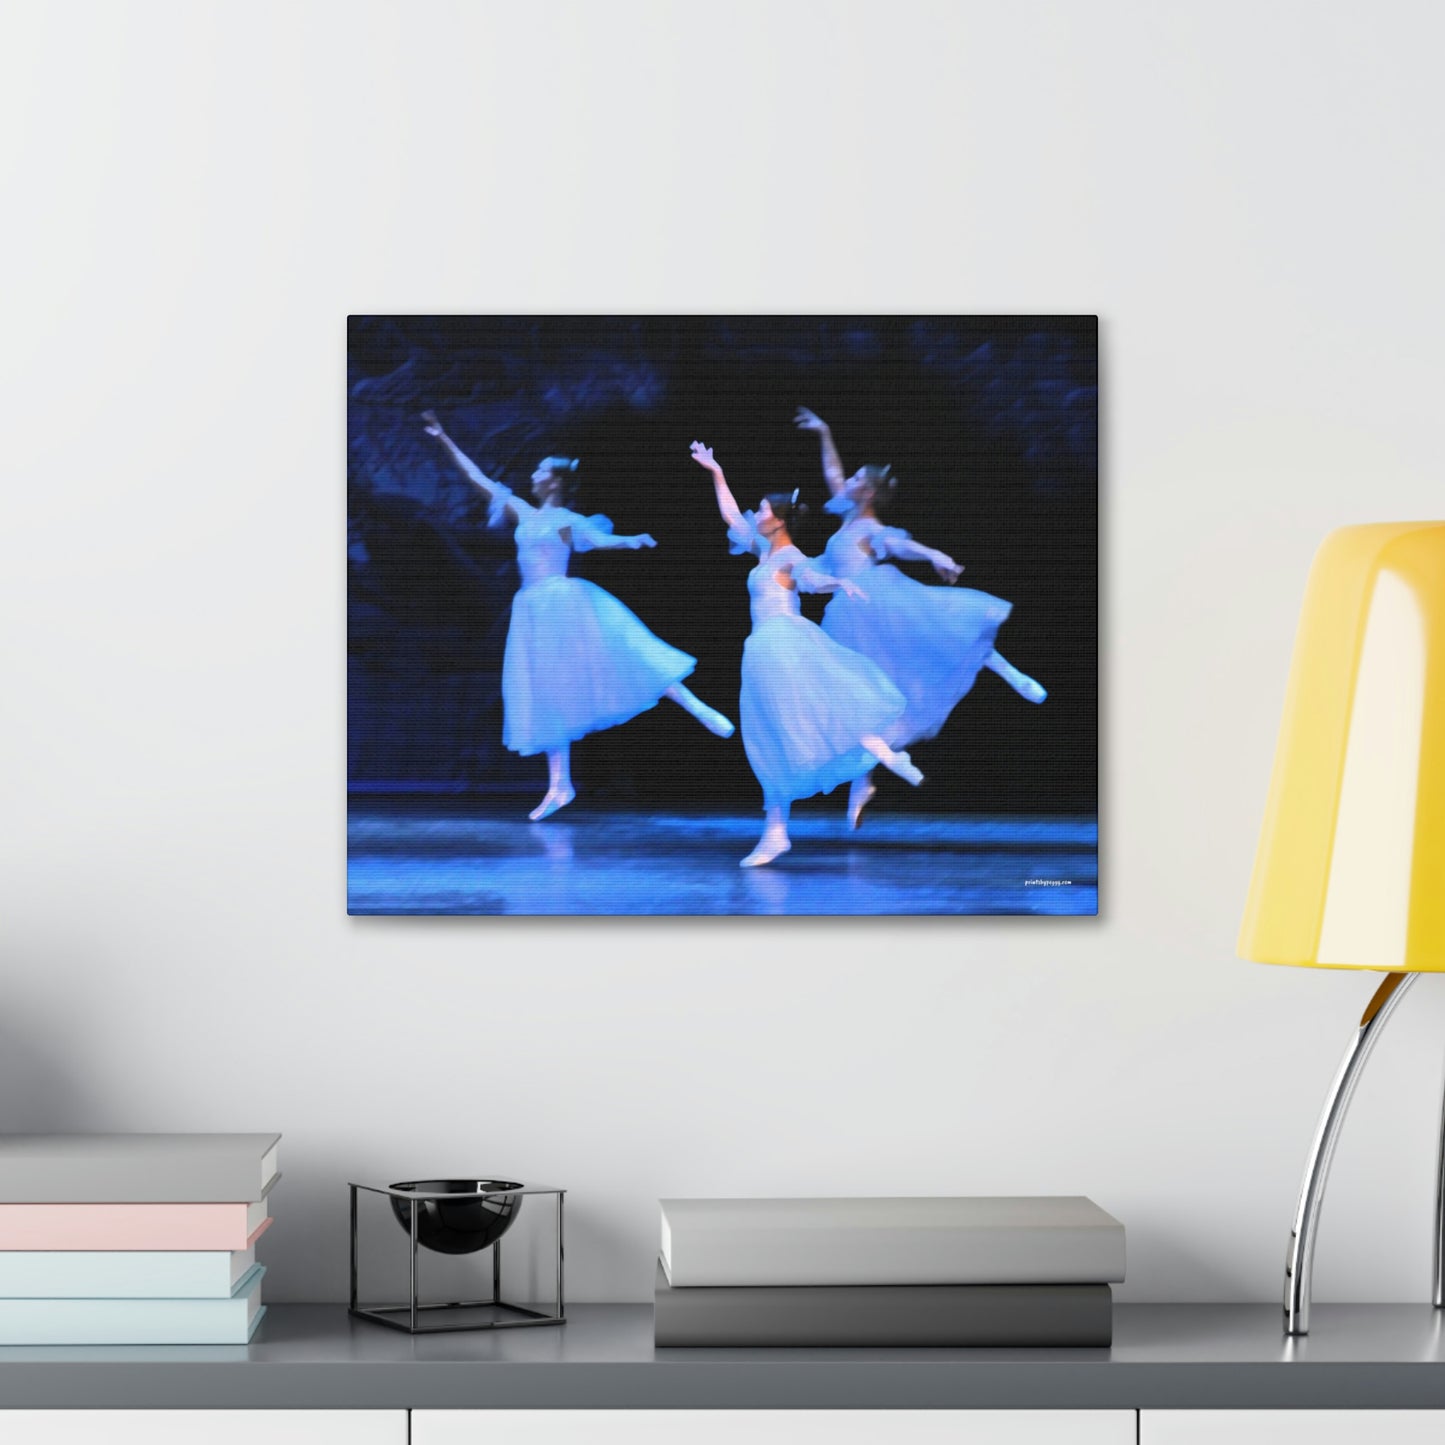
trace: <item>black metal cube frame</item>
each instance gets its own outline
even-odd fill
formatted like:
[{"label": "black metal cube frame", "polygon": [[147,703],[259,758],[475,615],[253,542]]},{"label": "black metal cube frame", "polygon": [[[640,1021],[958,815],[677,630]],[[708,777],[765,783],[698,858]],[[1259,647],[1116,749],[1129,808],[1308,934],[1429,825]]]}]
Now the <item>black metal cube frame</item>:
[{"label": "black metal cube frame", "polygon": [[[428,1193],[354,1183],[350,1184],[350,1264],[349,1315],[413,1335],[420,1334],[557,1325],[565,1323],[564,1278],[564,1189],[551,1186],[525,1184],[500,1190]],[[421,1305],[418,1280],[418,1202],[429,1200],[470,1200],[519,1195],[555,1195],[555,1311],[550,1313],[508,1303],[501,1298],[500,1237],[487,1247],[492,1251],[492,1294],[489,1300],[454,1301],[435,1305]],[[364,1306],[359,1303],[359,1192],[364,1192],[409,1201],[410,1287],[408,1304],[389,1306]],[[461,1311],[485,1309],[504,1312],[507,1317],[466,1323],[445,1322]]]}]

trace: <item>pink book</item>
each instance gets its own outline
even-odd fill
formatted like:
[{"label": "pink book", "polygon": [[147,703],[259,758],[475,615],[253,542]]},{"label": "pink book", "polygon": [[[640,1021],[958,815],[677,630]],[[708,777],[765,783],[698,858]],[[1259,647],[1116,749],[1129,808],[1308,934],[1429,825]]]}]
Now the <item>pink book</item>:
[{"label": "pink book", "polygon": [[169,1251],[235,1251],[250,1248],[271,1222],[266,1199],[250,1203],[46,1203],[0,1203],[0,1250]]}]

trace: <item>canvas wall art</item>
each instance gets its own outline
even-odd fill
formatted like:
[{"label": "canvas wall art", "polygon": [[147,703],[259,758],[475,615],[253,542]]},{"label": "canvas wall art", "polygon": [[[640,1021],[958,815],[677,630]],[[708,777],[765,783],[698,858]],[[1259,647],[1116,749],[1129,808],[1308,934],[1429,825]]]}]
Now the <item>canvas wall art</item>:
[{"label": "canvas wall art", "polygon": [[1094,317],[353,316],[348,348],[348,909],[355,914],[1091,915],[1097,913],[1097,325]]}]

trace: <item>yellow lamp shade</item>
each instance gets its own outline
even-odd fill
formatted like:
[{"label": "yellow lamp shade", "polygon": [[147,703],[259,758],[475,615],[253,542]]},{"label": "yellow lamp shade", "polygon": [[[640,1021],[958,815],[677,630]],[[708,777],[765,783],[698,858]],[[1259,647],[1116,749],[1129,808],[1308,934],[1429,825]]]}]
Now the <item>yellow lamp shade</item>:
[{"label": "yellow lamp shade", "polygon": [[1327,537],[1312,565],[1291,666],[1272,778],[1238,949],[1242,957],[1268,963],[1415,972],[1445,970],[1445,522],[1376,524],[1344,528]]}]

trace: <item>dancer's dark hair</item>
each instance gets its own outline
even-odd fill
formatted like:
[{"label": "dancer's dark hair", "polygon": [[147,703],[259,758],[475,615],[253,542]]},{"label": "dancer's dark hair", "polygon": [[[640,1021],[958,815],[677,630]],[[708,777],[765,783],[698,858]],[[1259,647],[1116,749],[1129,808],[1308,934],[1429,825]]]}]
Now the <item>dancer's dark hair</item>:
[{"label": "dancer's dark hair", "polygon": [[886,512],[894,501],[899,482],[898,478],[893,472],[891,464],[870,464],[860,467],[859,471],[865,483],[872,487],[872,502],[874,509],[880,516]]},{"label": "dancer's dark hair", "polygon": [[799,501],[799,490],[795,489],[790,493],[781,493],[767,494],[764,498],[773,514],[781,521],[791,534],[806,518],[810,510],[805,502]]},{"label": "dancer's dark hair", "polygon": [[578,458],[571,458],[559,455],[551,455],[543,458],[539,465],[543,469],[548,470],[559,483],[561,488],[561,498],[564,504],[570,507],[576,499],[580,484],[576,474],[580,463]]}]

